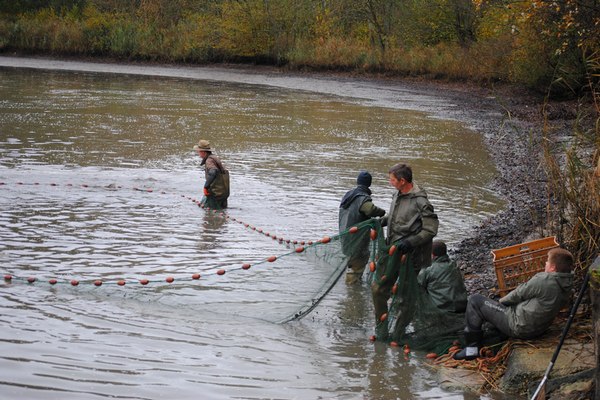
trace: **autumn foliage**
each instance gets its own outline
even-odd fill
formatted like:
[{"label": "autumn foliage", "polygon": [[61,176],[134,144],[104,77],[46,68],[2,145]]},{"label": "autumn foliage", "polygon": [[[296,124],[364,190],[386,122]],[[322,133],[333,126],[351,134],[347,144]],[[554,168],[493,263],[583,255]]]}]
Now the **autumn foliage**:
[{"label": "autumn foliage", "polygon": [[53,54],[98,55],[128,59],[204,63],[224,61],[266,63],[298,68],[348,70],[362,72],[382,72],[401,75],[425,75],[439,78],[485,82],[513,82],[544,90],[553,82],[562,82],[556,88],[559,93],[576,92],[587,86],[590,60],[600,58],[600,6],[594,1],[411,0],[331,0],[327,1],[257,0],[69,0],[35,1],[16,0],[0,3],[0,49],[6,51],[44,52]]}]

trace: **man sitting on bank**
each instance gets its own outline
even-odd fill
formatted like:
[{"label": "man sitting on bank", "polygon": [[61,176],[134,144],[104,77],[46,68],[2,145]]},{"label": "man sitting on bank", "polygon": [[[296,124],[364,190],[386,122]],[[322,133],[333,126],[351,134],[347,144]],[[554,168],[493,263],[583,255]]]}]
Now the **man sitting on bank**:
[{"label": "man sitting on bank", "polygon": [[570,296],[572,285],[573,256],[570,252],[564,249],[557,248],[549,250],[544,272],[539,272],[528,281],[520,285],[498,302],[477,294],[470,296],[467,304],[466,315],[465,339],[467,344],[465,348],[455,354],[453,358],[457,360],[471,360],[479,357],[479,349],[482,338],[482,324],[487,321],[508,337],[523,339],[529,339],[540,335],[546,331],[562,307],[566,305]]},{"label": "man sitting on bank", "polygon": [[458,268],[455,261],[450,259],[447,253],[447,246],[442,240],[435,240],[432,244],[432,262],[431,266],[421,269],[417,277],[419,284],[423,287],[437,307],[445,311],[456,313],[464,313],[467,303],[467,292],[461,272]]}]

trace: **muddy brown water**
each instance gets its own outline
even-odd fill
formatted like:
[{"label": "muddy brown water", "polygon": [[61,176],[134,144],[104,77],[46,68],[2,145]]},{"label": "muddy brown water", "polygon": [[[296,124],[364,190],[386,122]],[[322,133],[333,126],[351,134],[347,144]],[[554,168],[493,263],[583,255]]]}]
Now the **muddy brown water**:
[{"label": "muddy brown water", "polygon": [[[357,172],[365,168],[373,174],[374,203],[387,209],[393,192],[387,182],[387,169],[399,161],[411,163],[416,181],[427,190],[441,221],[439,236],[451,245],[460,241],[471,227],[497,212],[504,204],[488,187],[495,173],[479,133],[452,115],[456,105],[442,95],[361,80],[287,76],[235,69],[123,65],[0,57],[0,259],[3,273],[14,276],[13,282],[0,284],[1,398],[70,399],[248,398],[309,399],[473,398],[470,394],[442,391],[418,351],[406,357],[401,350],[367,340],[374,330],[368,285],[347,288],[341,280],[311,314],[299,321],[276,323],[310,300],[312,292],[328,279],[330,272],[290,254],[293,248],[272,237],[305,242],[336,234],[338,199],[354,185]],[[201,138],[208,139],[232,173],[232,192],[227,217],[198,208],[203,175],[191,146]],[[271,255],[280,257],[275,263],[264,262]],[[244,263],[254,264],[250,271],[239,268]],[[90,283],[98,278],[106,283],[98,287]],[[73,278],[82,282],[78,287],[68,284]],[[139,279],[150,279],[150,285],[139,285]],[[176,277],[172,285],[163,280],[168,276]],[[203,276],[197,281],[190,278],[196,272]],[[115,283],[120,279],[128,280],[124,287]]]}]

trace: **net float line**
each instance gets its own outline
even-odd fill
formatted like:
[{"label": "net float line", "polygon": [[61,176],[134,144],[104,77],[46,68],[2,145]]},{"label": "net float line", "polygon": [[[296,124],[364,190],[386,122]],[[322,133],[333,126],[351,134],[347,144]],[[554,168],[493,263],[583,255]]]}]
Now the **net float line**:
[{"label": "net float line", "polygon": [[[184,198],[191,201],[203,209],[214,214],[238,223],[250,230],[272,239],[283,245],[311,245],[320,241],[318,240],[292,240],[271,233],[259,227],[254,226],[239,219],[228,215],[224,210],[210,208],[204,205],[203,202],[193,197],[182,194],[172,193],[162,190],[157,190],[150,188],[131,187],[129,188],[118,185],[110,185],[106,186],[85,184],[76,184],[70,183],[62,184],[54,182],[44,184],[37,182],[30,183],[19,181],[14,184],[21,186],[38,186],[45,185],[55,187],[59,186],[87,188],[108,189],[129,189],[135,191],[149,193],[156,193],[165,195],[170,194]],[[0,182],[0,186],[8,185],[4,182]]]},{"label": "net float line", "polygon": [[242,271],[246,271],[261,264],[272,263],[284,257],[305,252],[307,248],[322,245],[327,245],[334,239],[346,234],[352,234],[357,233],[360,229],[355,226],[333,237],[325,236],[318,241],[309,245],[296,247],[293,251],[278,255],[272,255],[253,264],[248,263],[228,268],[223,268],[213,271],[202,273],[195,273],[180,277],[168,276],[164,278],[154,279],[140,278],[142,279],[126,278],[108,280],[102,279],[74,279],[40,278],[33,276],[24,277],[6,273],[3,277],[6,284],[16,283],[25,283],[29,284],[42,283],[46,283],[52,286],[57,285],[66,285],[75,286],[92,285],[98,287],[105,285],[127,286],[138,285],[147,286],[153,284],[175,283],[200,281],[202,277],[213,276],[222,276],[229,272]]},{"label": "net float line", "polygon": [[181,195],[196,204],[201,208],[216,215],[220,215],[224,218],[232,221],[238,223],[248,229],[276,241],[280,244],[285,245],[312,245],[323,241],[327,236],[321,239],[315,240],[295,240],[287,239],[282,236],[278,236],[267,231],[259,227],[254,226],[238,218],[230,216],[224,210],[209,208],[199,200],[189,196]]},{"label": "net float line", "polygon": [[333,237],[327,236],[313,243],[297,247],[292,251],[278,255],[272,255],[254,264],[244,263],[242,265],[228,268],[222,268],[217,270],[204,273],[195,273],[190,276],[175,279],[174,275],[159,279],[134,279],[130,278],[113,280],[93,279],[77,280],[79,279],[63,279],[59,280],[55,278],[43,279],[32,276],[25,277],[17,276],[8,273],[3,276],[6,283],[21,282],[31,284],[44,282],[51,285],[64,284],[68,284],[72,286],[87,285],[93,285],[98,287],[104,285],[115,285],[122,286],[134,284],[140,284],[144,286],[151,284],[162,283],[168,283],[192,281],[198,281],[203,277],[214,275],[222,276],[229,272],[249,270],[252,266],[256,266],[267,263],[272,263],[281,258],[292,255],[302,253],[309,247],[329,244],[334,239],[346,234],[355,234],[361,229],[355,226]]},{"label": "net float line", "polygon": [[[95,286],[112,285],[124,286],[128,284],[140,284],[144,286],[151,284],[180,282],[200,280],[201,276],[224,275],[228,272],[249,270],[252,265],[248,262],[241,265],[200,274],[196,273],[186,277],[176,279],[171,276],[161,279],[123,279],[113,280],[91,279],[82,280],[74,279],[63,279],[59,280],[55,278],[45,279],[38,278],[34,276],[26,277],[15,276],[8,274],[4,275],[5,282],[26,282],[30,284],[38,282],[45,282],[51,285],[62,284],[68,284],[72,286],[91,284]],[[222,210],[212,209],[206,206],[200,201],[192,197],[181,194],[176,195],[188,199],[207,211],[240,224],[249,229],[279,242],[289,247],[294,245],[293,250],[279,255],[273,255],[255,263],[254,266],[274,262],[280,258],[304,252],[308,247],[327,244],[341,236],[349,234],[354,234],[367,227],[367,225],[360,227],[354,226],[336,235],[330,236],[324,236],[320,239],[313,241],[290,240],[279,237],[247,223],[237,218],[230,216]],[[121,186],[107,186],[82,184],[78,185],[68,183],[62,185],[69,187],[76,187],[109,189],[128,189]],[[157,191],[151,188],[144,188],[132,187],[131,190],[150,193],[170,194],[165,191]],[[40,186],[39,182],[31,183],[17,182],[16,185],[23,185]],[[373,242],[377,238],[377,232],[371,228],[370,237]],[[50,183],[49,186],[61,186],[57,183]],[[7,184],[0,182],[0,187]]]}]

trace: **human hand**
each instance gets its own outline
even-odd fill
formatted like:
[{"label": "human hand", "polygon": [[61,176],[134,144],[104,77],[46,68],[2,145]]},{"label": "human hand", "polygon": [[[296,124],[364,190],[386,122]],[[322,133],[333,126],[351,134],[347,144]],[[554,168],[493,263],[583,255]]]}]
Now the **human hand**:
[{"label": "human hand", "polygon": [[203,190],[203,194],[206,196],[210,196],[210,192],[209,192],[208,188],[204,187]]},{"label": "human hand", "polygon": [[410,252],[412,250],[413,246],[406,240],[400,240],[396,245],[398,251],[402,254],[406,254]]}]

